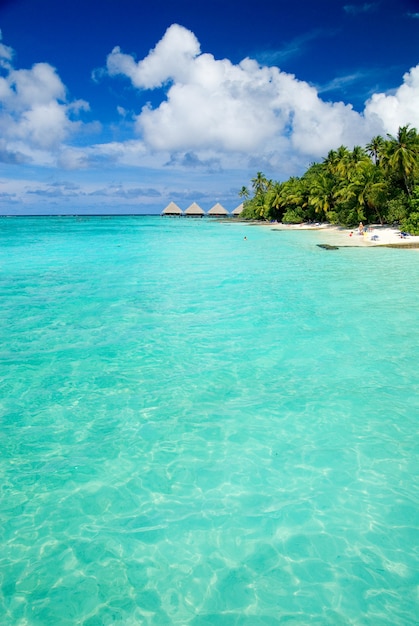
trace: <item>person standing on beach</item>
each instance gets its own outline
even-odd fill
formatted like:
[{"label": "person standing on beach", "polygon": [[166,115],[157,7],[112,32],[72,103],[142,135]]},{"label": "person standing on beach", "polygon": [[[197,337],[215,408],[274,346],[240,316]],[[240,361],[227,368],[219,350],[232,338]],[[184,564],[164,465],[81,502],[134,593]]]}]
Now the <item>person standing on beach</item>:
[{"label": "person standing on beach", "polygon": [[365,234],[364,233],[364,226],[362,222],[362,220],[359,224],[358,230],[358,234],[361,235]]}]

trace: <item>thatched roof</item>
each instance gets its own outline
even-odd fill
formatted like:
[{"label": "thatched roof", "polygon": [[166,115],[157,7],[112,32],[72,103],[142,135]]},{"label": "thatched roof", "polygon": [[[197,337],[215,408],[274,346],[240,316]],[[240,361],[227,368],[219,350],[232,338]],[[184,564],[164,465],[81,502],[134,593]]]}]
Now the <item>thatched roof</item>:
[{"label": "thatched roof", "polygon": [[198,204],[194,202],[184,211],[184,215],[189,216],[201,216],[206,215],[204,211]]},{"label": "thatched roof", "polygon": [[236,207],[232,212],[232,215],[240,215],[244,207],[242,202],[241,204]]},{"label": "thatched roof", "polygon": [[172,201],[173,202],[170,202],[168,206],[163,210],[162,215],[182,215],[182,211],[177,204]]},{"label": "thatched roof", "polygon": [[228,216],[229,214],[227,210],[219,203],[217,203],[208,211],[207,215],[210,216]]}]

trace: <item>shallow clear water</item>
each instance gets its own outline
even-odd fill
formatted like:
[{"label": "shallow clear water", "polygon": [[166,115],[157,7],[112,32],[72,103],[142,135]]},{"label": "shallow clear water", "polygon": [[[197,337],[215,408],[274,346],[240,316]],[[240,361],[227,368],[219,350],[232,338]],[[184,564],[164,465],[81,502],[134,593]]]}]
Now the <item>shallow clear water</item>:
[{"label": "shallow clear water", "polygon": [[323,625],[390,626],[419,624],[418,355],[419,256],[416,250],[345,248],[328,252],[318,247],[320,233],[282,232],[247,225],[152,217],[101,218],[21,218],[0,220],[1,371],[0,402],[0,623],[9,626],[107,625],[196,626]]}]

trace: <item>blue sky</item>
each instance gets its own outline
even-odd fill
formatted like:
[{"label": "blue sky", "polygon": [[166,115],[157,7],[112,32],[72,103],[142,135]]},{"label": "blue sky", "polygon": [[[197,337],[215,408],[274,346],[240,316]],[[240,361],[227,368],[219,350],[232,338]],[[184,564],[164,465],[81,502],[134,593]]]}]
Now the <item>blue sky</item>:
[{"label": "blue sky", "polygon": [[230,211],[240,203],[238,192],[260,171],[275,181],[302,174],[309,164],[323,158],[332,147],[365,145],[376,134],[396,133],[398,126],[409,123],[419,130],[419,0],[372,0],[368,2],[325,0],[315,2],[210,0],[204,2],[158,0],[148,3],[138,0],[0,0],[0,214],[62,213],[160,213],[172,199],[184,209],[195,200],[206,210],[219,201]]}]

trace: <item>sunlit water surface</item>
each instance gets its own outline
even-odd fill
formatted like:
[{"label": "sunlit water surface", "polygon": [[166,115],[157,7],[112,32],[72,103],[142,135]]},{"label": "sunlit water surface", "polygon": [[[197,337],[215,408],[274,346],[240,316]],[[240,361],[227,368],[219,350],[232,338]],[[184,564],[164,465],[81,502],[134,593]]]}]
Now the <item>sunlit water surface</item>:
[{"label": "sunlit water surface", "polygon": [[276,232],[267,227],[154,217],[62,218],[8,218],[0,220],[1,374],[0,401],[0,623],[4,626],[137,626],[249,626],[302,625],[401,626],[419,623],[418,355],[419,253],[415,250],[341,248],[330,252],[317,247],[322,235],[308,232]]}]

